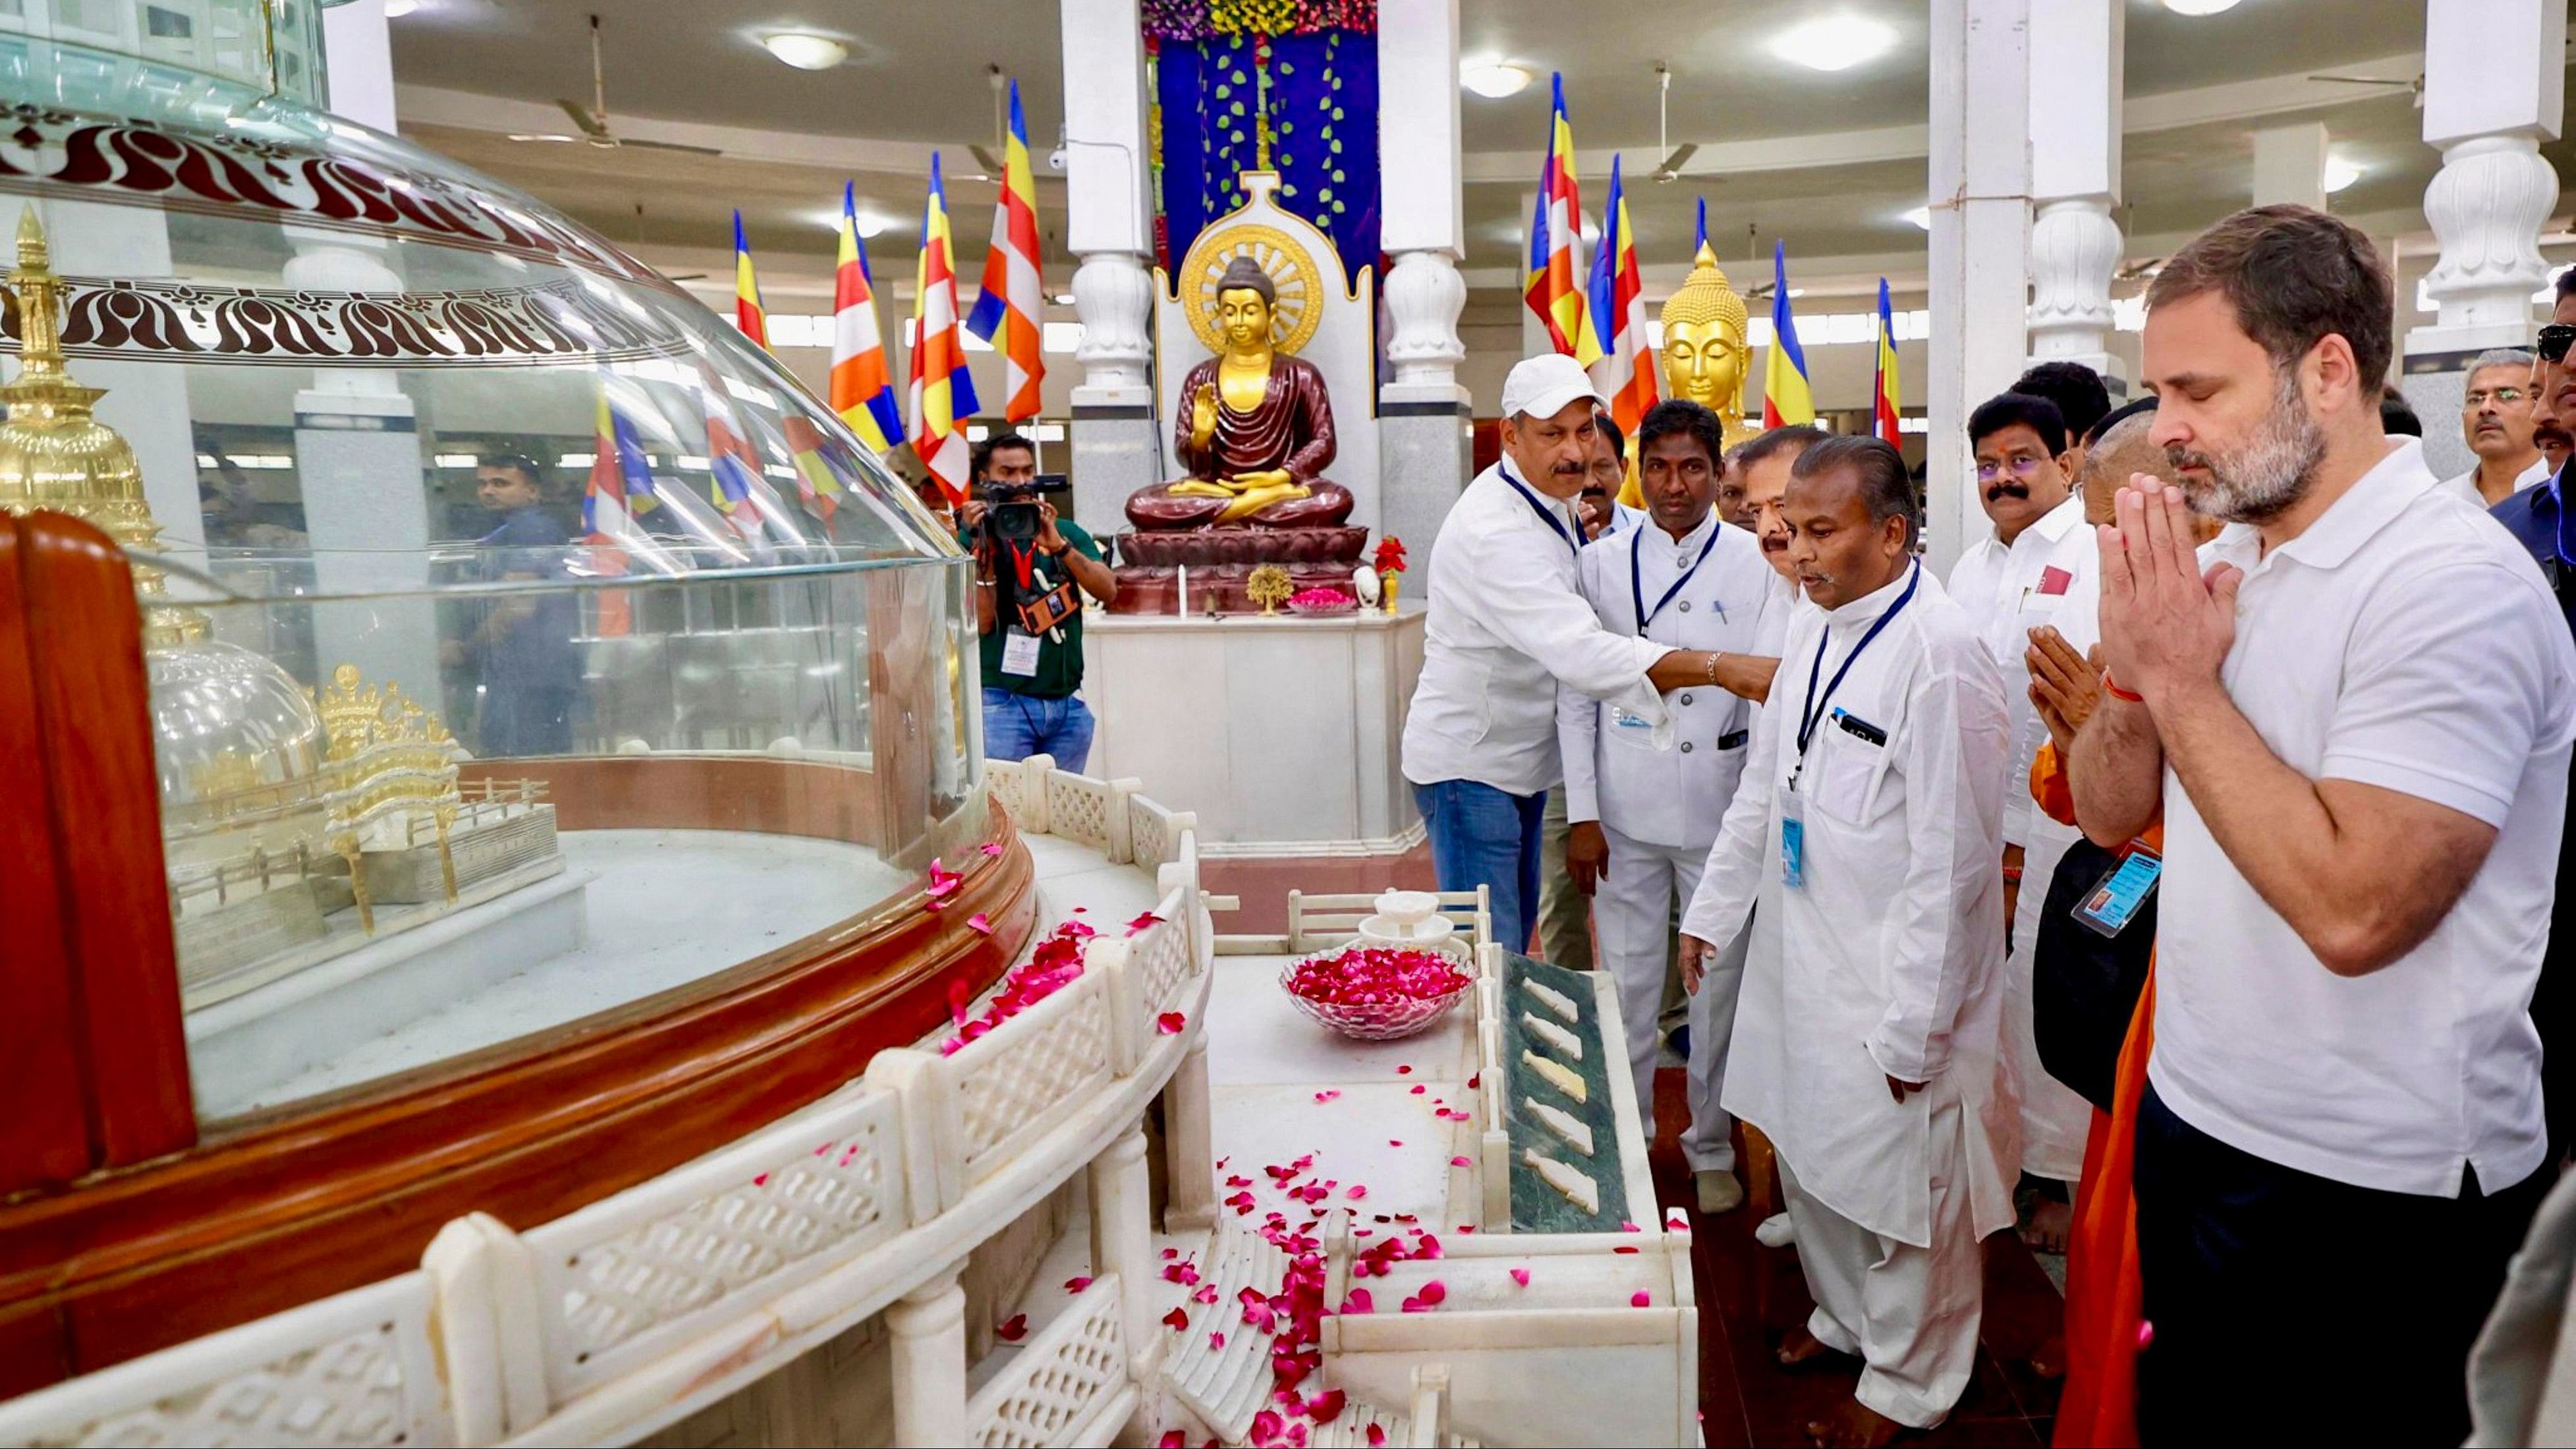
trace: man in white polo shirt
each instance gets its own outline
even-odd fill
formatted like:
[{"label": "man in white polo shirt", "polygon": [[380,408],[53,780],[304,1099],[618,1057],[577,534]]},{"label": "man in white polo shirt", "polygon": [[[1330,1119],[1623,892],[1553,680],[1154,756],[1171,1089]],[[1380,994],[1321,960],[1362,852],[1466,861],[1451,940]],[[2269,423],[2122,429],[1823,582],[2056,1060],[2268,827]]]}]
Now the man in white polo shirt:
[{"label": "man in white polo shirt", "polygon": [[1404,728],[1401,766],[1428,826],[1437,881],[1442,891],[1488,888],[1497,931],[1512,950],[1526,950],[1534,925],[1546,793],[1561,780],[1555,713],[1559,684],[1642,717],[1659,748],[1673,740],[1662,694],[1690,685],[1726,685],[1726,668],[1716,653],[1680,649],[1604,630],[1576,586],[1576,561],[1584,539],[1573,504],[1590,470],[1602,401],[1584,370],[1570,358],[1550,352],[1514,366],[1502,391],[1504,458],[1472,480],[1444,521],[1430,553],[1424,662]]},{"label": "man in white polo shirt", "polygon": [[[2138,1367],[2143,1437],[2457,1442],[2466,1434],[2465,1355],[2545,1183],[2539,1040],[2525,1009],[2541,966],[2576,723],[2576,653],[2540,571],[2501,529],[2434,483],[2417,442],[2383,436],[2377,401],[2392,349],[2390,274],[2366,235],[2305,207],[2271,206],[2228,217],[2167,261],[2148,292],[2143,371],[2181,488],[2138,477],[2100,538],[2105,701],[2077,738],[2071,776],[2082,827],[2098,843],[2126,842],[2162,805],[2166,850],[2158,921],[2155,1047],[2134,1157],[2145,1317],[2155,1334]],[[2194,557],[2185,505],[2231,524]]]}]

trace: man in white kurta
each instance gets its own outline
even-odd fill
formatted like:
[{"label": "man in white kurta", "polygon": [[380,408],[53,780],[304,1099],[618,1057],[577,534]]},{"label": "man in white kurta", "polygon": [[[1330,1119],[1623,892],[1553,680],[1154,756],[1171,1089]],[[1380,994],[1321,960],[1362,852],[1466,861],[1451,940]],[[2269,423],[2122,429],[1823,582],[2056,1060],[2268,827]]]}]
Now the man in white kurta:
[{"label": "man in white kurta", "polygon": [[1787,1362],[1834,1350],[1866,1360],[1853,1402],[1811,1434],[1878,1443],[1897,1425],[1928,1427],[1946,1417],[1974,1368],[1982,1294],[1981,1236],[2010,1225],[2017,1154],[2015,1100],[1996,1062],[2002,1005],[2001,785],[2010,729],[2000,679],[1989,654],[1940,584],[1912,559],[1912,493],[1900,456],[1880,440],[1842,436],[1814,444],[1798,460],[1786,501],[1792,556],[1812,609],[1798,610],[1737,791],[1683,927],[1687,977],[1750,916],[1753,926],[1722,1100],[1772,1140],[1815,1312],[1781,1352]]},{"label": "man in white kurta", "polygon": [[[1657,749],[1643,719],[1572,689],[1560,689],[1558,722],[1578,884],[1588,885],[1601,966],[1615,978],[1640,1115],[1649,1141],[1654,1137],[1654,1075],[1660,1051],[1658,1020],[1668,969],[1671,912],[1692,897],[1741,771],[1755,704],[1776,661],[1787,609],[1772,604],[1777,577],[1752,533],[1723,523],[1714,509],[1721,432],[1714,412],[1678,399],[1656,405],[1639,426],[1641,488],[1649,503],[1648,523],[1599,539],[1578,560],[1578,584],[1605,630],[1727,656],[1726,687],[1689,688],[1667,697],[1675,724],[1671,746]],[[1680,1138],[1704,1211],[1727,1211],[1741,1202],[1729,1119],[1719,1101],[1743,949],[1741,934],[1690,1001],[1689,1126]]]},{"label": "man in white kurta", "polygon": [[[1979,494],[1995,529],[1968,547],[1949,575],[1950,593],[1998,666],[2011,718],[2012,748],[2004,767],[2003,861],[2011,929],[2004,1040],[2021,1099],[2023,1168],[2036,1176],[2072,1184],[2080,1175],[2093,1110],[2085,1099],[2047,1074],[2037,1055],[2033,1026],[2033,973],[2042,908],[2060,859],[2080,834],[2036,808],[2027,782],[2032,762],[2048,735],[2030,697],[2026,658],[2032,629],[2054,625],[2069,599],[2091,594],[2099,552],[2084,516],[2084,501],[2062,465],[2071,445],[2053,402],[2007,392],[1976,408],[1968,423]],[[2062,1252],[2070,1213],[2061,1194],[2039,1209],[2026,1233],[2041,1248]],[[2009,905],[2018,871],[2019,910]]]}]

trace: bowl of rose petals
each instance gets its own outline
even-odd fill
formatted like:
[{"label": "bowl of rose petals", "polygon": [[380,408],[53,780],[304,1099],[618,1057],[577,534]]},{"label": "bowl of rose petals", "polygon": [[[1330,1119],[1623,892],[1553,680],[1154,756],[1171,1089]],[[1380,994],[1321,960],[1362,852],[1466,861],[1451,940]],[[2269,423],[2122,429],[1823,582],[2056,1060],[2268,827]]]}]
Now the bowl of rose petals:
[{"label": "bowl of rose petals", "polygon": [[1306,956],[1290,963],[1281,973],[1281,986],[1302,1011],[1327,1027],[1358,1040],[1392,1040],[1426,1029],[1463,999],[1474,986],[1474,976],[1450,955],[1436,951],[1355,946]]},{"label": "bowl of rose petals", "polygon": [[1328,587],[1315,587],[1298,591],[1287,599],[1287,607],[1295,614],[1325,616],[1353,613],[1358,609],[1358,600],[1350,593]]}]

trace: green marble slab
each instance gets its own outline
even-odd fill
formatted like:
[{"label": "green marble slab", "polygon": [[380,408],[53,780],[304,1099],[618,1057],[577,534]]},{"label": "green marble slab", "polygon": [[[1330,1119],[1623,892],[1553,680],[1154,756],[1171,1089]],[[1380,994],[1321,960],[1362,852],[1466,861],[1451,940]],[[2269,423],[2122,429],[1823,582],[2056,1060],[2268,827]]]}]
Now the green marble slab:
[{"label": "green marble slab", "polygon": [[[1505,951],[1502,994],[1502,1065],[1506,1074],[1506,1122],[1511,1147],[1510,1194],[1512,1231],[1543,1233],[1618,1231],[1626,1215],[1625,1182],[1609,1077],[1614,1061],[1624,1071],[1625,1055],[1609,1050],[1594,991],[1594,973],[1565,969]],[[1598,1190],[1600,1211],[1588,1213],[1555,1189],[1525,1160],[1524,1151],[1533,1148],[1591,1176]],[[1534,1099],[1564,1112],[1590,1129],[1594,1151],[1586,1157],[1523,1106]],[[1562,1027],[1583,1042],[1584,1059],[1568,1062],[1526,1026],[1524,1013]],[[1572,1070],[1584,1082],[1586,1098],[1578,1103],[1527,1064],[1524,1050]],[[1577,1020],[1570,1023],[1528,991],[1531,983],[1543,985],[1576,1004]]]}]

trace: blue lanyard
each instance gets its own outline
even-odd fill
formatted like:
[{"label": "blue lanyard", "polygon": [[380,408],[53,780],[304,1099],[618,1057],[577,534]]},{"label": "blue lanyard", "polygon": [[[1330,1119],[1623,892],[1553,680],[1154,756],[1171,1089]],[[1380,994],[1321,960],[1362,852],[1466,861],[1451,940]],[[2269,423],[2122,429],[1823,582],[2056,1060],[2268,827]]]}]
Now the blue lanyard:
[{"label": "blue lanyard", "polygon": [[1507,465],[1498,465],[1498,475],[1520,495],[1567,547],[1578,556],[1582,545],[1573,535],[1561,517],[1548,507],[1518,479],[1513,477]]},{"label": "blue lanyard", "polygon": [[1644,636],[1648,624],[1687,584],[1712,550],[1724,524],[1713,523],[1708,538],[1697,556],[1658,600],[1652,610],[1646,610],[1643,600],[1640,556],[1648,541],[1645,528],[1634,530],[1636,537],[1631,552],[1632,605],[1635,611],[1636,627],[1640,637]]},{"label": "blue lanyard", "polygon": [[1816,682],[1830,638],[1830,626],[1821,632],[1815,662],[1811,672],[1797,736],[1798,762],[1791,775],[1793,787],[1816,729],[1833,696],[1856,661],[1885,628],[1900,614],[1915,595],[1922,574],[1918,564],[1913,567],[1907,587],[1891,607],[1875,620],[1826,685],[1822,700],[1816,696]]}]

